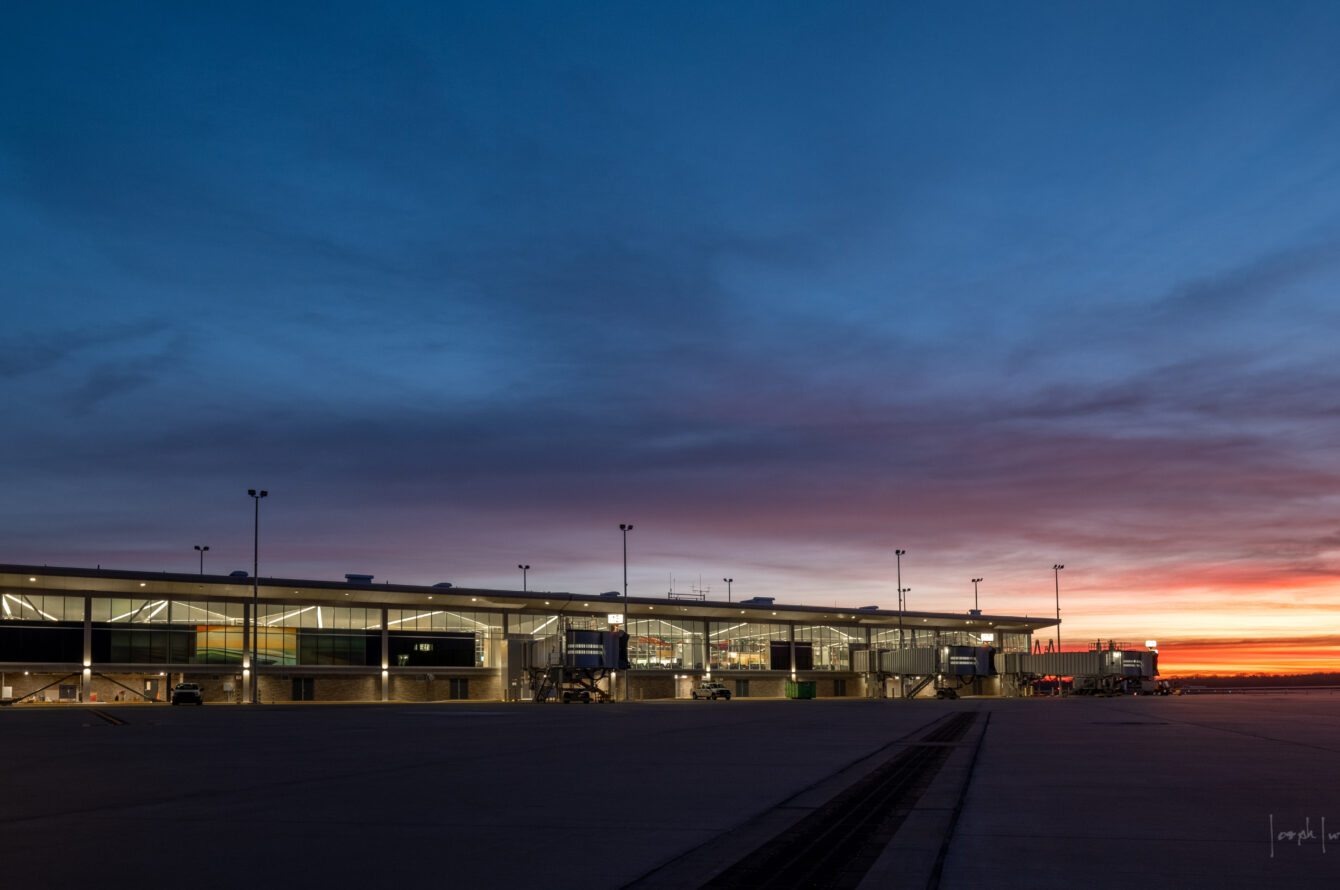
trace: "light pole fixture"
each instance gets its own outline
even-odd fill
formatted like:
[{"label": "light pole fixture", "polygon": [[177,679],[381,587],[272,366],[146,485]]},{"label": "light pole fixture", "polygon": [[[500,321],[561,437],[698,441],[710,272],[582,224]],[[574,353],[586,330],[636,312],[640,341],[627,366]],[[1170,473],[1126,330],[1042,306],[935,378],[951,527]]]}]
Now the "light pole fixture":
[{"label": "light pole fixture", "polygon": [[199,545],[194,545],[194,549],[200,553],[200,568],[199,573],[203,576],[203,560],[204,552],[208,551],[210,547],[206,545],[205,546]]},{"label": "light pole fixture", "polygon": [[974,612],[980,612],[978,604],[978,585],[984,578],[974,578],[971,579],[974,586]]},{"label": "light pole fixture", "polygon": [[902,549],[895,549],[895,554],[897,562],[897,574],[896,578],[898,597],[899,623],[899,648],[903,648],[903,627],[904,595],[905,591],[901,584],[901,556],[906,554],[906,551]]},{"label": "light pole fixture", "polygon": [[518,564],[517,566],[523,573],[523,592],[527,592],[527,574],[531,566],[529,565]]},{"label": "light pole fixture", "polygon": [[259,620],[258,597],[258,536],[260,499],[268,496],[268,490],[248,490],[248,494],[254,501],[253,550],[253,592],[252,615],[251,699],[253,704],[259,704],[258,665],[258,640]]},{"label": "light pole fixture", "polygon": [[[630,625],[630,620],[628,600],[627,559],[627,533],[633,529],[633,525],[621,523],[619,527],[622,533],[623,543],[623,578],[624,608],[623,613],[624,631],[627,635]],[[626,703],[628,699],[629,687],[629,674],[625,670],[625,685],[623,698]]]},{"label": "light pole fixture", "polygon": [[1062,564],[1053,564],[1056,601],[1056,614],[1057,626],[1056,630],[1057,652],[1060,652],[1060,624],[1059,601],[1059,571],[1066,567]]},{"label": "light pole fixture", "polygon": [[734,580],[733,578],[723,578],[723,580],[728,586],[728,603],[732,602],[731,601],[731,586]]}]

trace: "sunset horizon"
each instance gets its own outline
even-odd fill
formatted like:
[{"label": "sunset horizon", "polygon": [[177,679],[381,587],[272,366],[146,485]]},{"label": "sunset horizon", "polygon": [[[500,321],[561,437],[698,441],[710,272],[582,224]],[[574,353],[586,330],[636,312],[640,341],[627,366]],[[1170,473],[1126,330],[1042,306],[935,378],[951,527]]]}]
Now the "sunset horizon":
[{"label": "sunset horizon", "polygon": [[650,597],[693,586],[796,603],[897,607],[959,613],[985,613],[1059,617],[1062,647],[1157,640],[1164,672],[1307,672],[1340,663],[1340,388],[1340,155],[1333,72],[1340,5],[1119,3],[919,6],[871,2],[571,7],[537,2],[370,5],[338,1],[308,9],[244,2],[222,6],[18,5],[1,62],[0,189],[6,264],[0,379],[10,416],[3,557],[7,562],[170,571],[221,571],[252,568],[252,486],[271,492],[259,511],[259,572],[272,577],[335,578],[357,571],[395,582],[515,589],[527,564],[531,588],[597,593],[622,588],[620,523],[627,524],[629,589]]}]

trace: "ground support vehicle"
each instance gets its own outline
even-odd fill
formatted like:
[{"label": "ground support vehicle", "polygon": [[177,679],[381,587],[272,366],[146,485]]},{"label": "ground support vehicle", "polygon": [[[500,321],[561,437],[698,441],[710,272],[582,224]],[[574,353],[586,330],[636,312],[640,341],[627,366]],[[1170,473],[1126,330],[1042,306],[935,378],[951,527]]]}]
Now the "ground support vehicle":
[{"label": "ground support vehicle", "polygon": [[731,691],[721,683],[716,681],[705,681],[691,691],[691,697],[696,700],[701,699],[714,700],[718,699],[731,700]]},{"label": "ground support vehicle", "polygon": [[178,684],[173,688],[170,699],[172,705],[187,704],[203,705],[203,694],[199,685],[195,683],[184,682]]},{"label": "ground support vehicle", "polygon": [[612,672],[602,668],[564,668],[560,666],[528,668],[528,680],[532,693],[531,701],[538,703],[553,701],[568,703],[608,702],[613,700],[607,689],[606,677]]}]

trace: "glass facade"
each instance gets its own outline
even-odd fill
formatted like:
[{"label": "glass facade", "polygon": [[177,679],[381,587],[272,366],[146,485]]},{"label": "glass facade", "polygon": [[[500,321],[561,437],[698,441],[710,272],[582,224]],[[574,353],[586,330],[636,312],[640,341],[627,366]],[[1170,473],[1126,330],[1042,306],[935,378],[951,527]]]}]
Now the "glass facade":
[{"label": "glass facade", "polygon": [[979,646],[983,644],[980,636],[980,632],[951,630],[953,631],[943,631],[939,634],[938,643],[942,646]]},{"label": "glass facade", "polygon": [[634,619],[628,624],[629,639],[628,652],[630,665],[634,669],[702,669],[704,661],[703,621],[652,618],[654,619]]},{"label": "glass facade", "polygon": [[502,638],[503,624],[501,613],[454,610],[417,610],[389,609],[387,613],[388,647],[388,664],[399,667],[495,667],[497,645]]},{"label": "glass facade", "polygon": [[509,616],[508,631],[512,634],[522,634],[537,637],[559,634],[561,626],[558,614],[541,614],[523,613],[516,615]]},{"label": "glass facade", "polygon": [[257,662],[262,665],[374,666],[380,664],[381,610],[304,604],[262,603],[259,611],[257,637]]},{"label": "glass facade", "polygon": [[606,612],[597,614],[567,613],[561,615],[553,613],[525,613],[510,615],[508,619],[508,634],[523,634],[538,637],[556,635],[563,629],[601,631],[610,629]]},{"label": "glass facade", "polygon": [[84,617],[84,599],[80,597],[29,594],[24,592],[3,593],[0,597],[0,621],[21,621],[55,623],[74,622],[82,624]]},{"label": "glass facade", "polygon": [[96,663],[179,664],[241,664],[244,607],[240,603],[154,598],[94,598],[91,602],[92,635],[92,660]]},{"label": "glass facade", "polygon": [[19,591],[0,595],[0,662],[47,663],[81,663],[83,656],[83,636],[84,602],[83,598],[33,594]]},{"label": "glass facade", "polygon": [[[591,608],[525,612],[351,606],[271,601],[261,602],[256,643],[260,667],[451,668],[483,669],[501,667],[505,637],[553,642],[561,630],[608,630],[608,611],[617,610],[616,604],[593,603]],[[230,594],[230,599],[151,596],[73,596],[44,593],[15,586],[0,590],[0,663],[78,665],[88,658],[93,666],[152,666],[156,675],[166,665],[241,666],[246,659],[249,598]],[[908,622],[900,632],[899,627],[639,616],[627,623],[629,663],[637,671],[852,671],[854,648],[896,649],[937,646],[981,646],[984,627],[938,629]],[[1000,652],[1027,652],[1032,637],[1025,633],[999,633],[992,645]],[[89,634],[85,651],[85,617]]]},{"label": "glass facade", "polygon": [[896,627],[871,629],[871,648],[882,649],[915,648],[936,646],[936,630],[927,628],[914,626],[909,624],[901,630]]},{"label": "glass facade", "polygon": [[790,625],[782,623],[766,623],[711,621],[708,625],[708,645],[711,668],[715,670],[724,669],[789,670]]},{"label": "glass facade", "polygon": [[[808,644],[811,665],[808,670],[850,671],[850,651],[853,644],[865,645],[865,629],[853,626],[812,626],[798,625],[795,629],[795,638],[798,644],[802,643]],[[802,646],[798,645],[797,661],[803,663]]]}]

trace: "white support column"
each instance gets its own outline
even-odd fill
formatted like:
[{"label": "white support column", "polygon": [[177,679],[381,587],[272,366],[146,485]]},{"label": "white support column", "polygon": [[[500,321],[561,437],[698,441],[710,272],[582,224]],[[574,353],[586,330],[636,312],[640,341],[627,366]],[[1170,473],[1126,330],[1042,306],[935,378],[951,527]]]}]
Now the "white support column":
[{"label": "white support column", "polygon": [[389,641],[388,610],[385,606],[380,609],[381,637],[381,663],[380,686],[380,697],[382,702],[389,701]]},{"label": "white support column", "polygon": [[712,647],[710,635],[710,623],[708,619],[701,619],[701,629],[703,641],[702,656],[704,660],[703,665],[704,673],[700,679],[710,678],[711,673],[712,655]]},{"label": "white support column", "polygon": [[497,676],[499,680],[500,698],[504,701],[512,701],[512,689],[510,685],[509,658],[508,613],[502,613],[501,641],[497,648],[498,654]]},{"label": "white support column", "polygon": [[865,642],[867,654],[867,673],[865,678],[867,699],[883,697],[876,692],[876,685],[878,678],[878,664],[874,649],[872,630],[868,625],[865,629]]},{"label": "white support column", "polygon": [[790,675],[791,679],[797,679],[797,666],[796,653],[795,626],[795,622],[788,622],[789,633],[790,665]]},{"label": "white support column", "polygon": [[84,603],[82,672],[81,677],[81,695],[82,701],[87,702],[91,701],[92,688],[91,669],[91,634],[92,600],[90,596],[84,596]]},{"label": "white support column", "polygon": [[243,630],[241,687],[238,691],[238,701],[244,703],[250,702],[251,678],[251,602],[243,602]]}]

